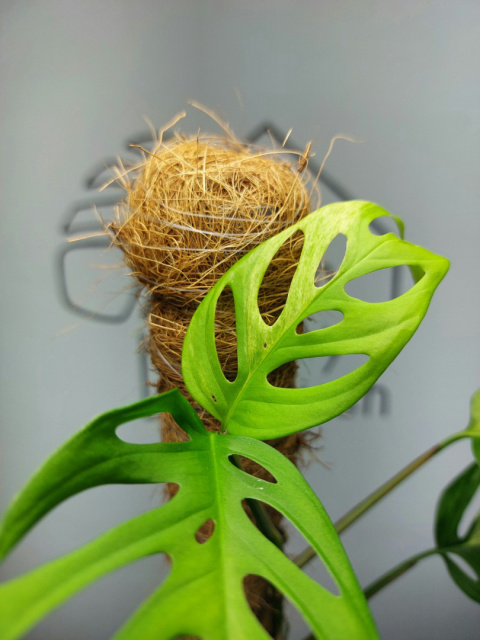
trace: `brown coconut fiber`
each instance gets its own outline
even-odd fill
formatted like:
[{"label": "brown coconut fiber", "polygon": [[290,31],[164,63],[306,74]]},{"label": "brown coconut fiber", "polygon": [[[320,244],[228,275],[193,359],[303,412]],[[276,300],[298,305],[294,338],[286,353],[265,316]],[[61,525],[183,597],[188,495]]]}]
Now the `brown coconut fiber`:
[{"label": "brown coconut fiber", "polygon": [[[129,171],[119,166],[116,177],[126,190],[126,198],[118,209],[118,219],[110,228],[114,244],[121,248],[133,275],[146,288],[149,331],[148,349],[153,363],[159,374],[158,391],[163,392],[176,387],[192,402],[208,430],[219,430],[220,426],[216,419],[196,404],[186,390],[181,373],[181,354],[184,337],[192,316],[202,299],[228,268],[255,246],[306,216],[312,210],[310,192],[319,200],[318,190],[307,171],[309,144],[304,152],[259,149],[240,142],[225,126],[225,136],[197,135],[192,137],[176,134],[169,141],[163,141],[161,131],[152,152],[144,150],[144,161]],[[281,312],[302,250],[303,234],[297,233],[282,246],[266,272],[258,299],[259,307],[265,322],[272,325]],[[219,360],[227,379],[234,380],[237,372],[237,352],[233,298],[228,288],[218,300],[216,318],[216,343]],[[259,578],[247,580],[246,589],[252,607],[268,627],[272,604],[268,586]],[[296,434],[269,442],[295,463],[307,444],[304,435]],[[269,381],[276,386],[291,387],[295,385],[296,363],[289,363],[269,375]],[[162,437],[163,441],[178,441],[186,436],[169,415],[163,418]],[[243,460],[245,471],[267,479],[268,472],[249,460]],[[281,515],[268,507],[273,522],[281,530]],[[171,496],[177,491],[174,484],[170,489]]]}]

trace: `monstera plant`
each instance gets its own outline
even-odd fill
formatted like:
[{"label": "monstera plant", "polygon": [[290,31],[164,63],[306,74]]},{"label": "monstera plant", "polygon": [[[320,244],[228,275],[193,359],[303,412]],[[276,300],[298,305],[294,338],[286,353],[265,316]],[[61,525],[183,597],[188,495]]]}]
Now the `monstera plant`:
[{"label": "monstera plant", "polygon": [[[263,441],[314,427],[346,411],[367,392],[416,331],[448,266],[447,260],[403,240],[403,226],[395,217],[399,233],[373,234],[370,225],[377,217],[390,215],[375,204],[351,202],[326,206],[249,252],[218,281],[195,313],[183,346],[182,373],[192,397],[222,423],[221,433],[208,432],[187,399],[176,390],[101,415],[81,430],[47,461],[11,504],[0,532],[0,555],[5,556],[40,519],[61,502],[86,489],[109,483],[177,483],[180,489],[172,500],[111,530],[80,549],[0,586],[0,637],[4,640],[19,638],[56,607],[99,578],[142,557],[165,552],[173,562],[169,576],[115,635],[116,639],[168,640],[189,635],[206,640],[260,640],[271,637],[251,612],[242,586],[246,575],[257,575],[268,581],[297,607],[312,631],[312,637],[333,640],[378,638],[366,598],[424,557],[439,553],[457,585],[480,603],[480,585],[455,562],[455,555],[462,558],[480,578],[480,521],[478,517],[464,537],[458,534],[458,523],[480,483],[480,469],[475,463],[447,488],[439,503],[436,525],[436,547],[398,566],[362,592],[337,534],[430,457],[460,437],[473,438],[477,464],[480,460],[480,395],[474,398],[471,425],[420,457],[352,511],[335,529],[322,505],[295,465]],[[273,326],[264,323],[256,299],[265,273],[280,246],[298,231],[304,234],[303,251],[282,312]],[[355,370],[335,380],[305,389],[284,389],[270,385],[268,373],[296,359],[361,353],[367,360]],[[369,303],[346,294],[346,285],[365,274],[407,264],[416,282],[405,294],[387,302]],[[227,380],[220,367],[215,344],[216,301],[227,286],[234,294],[238,371],[235,381]],[[116,435],[117,428],[128,421],[165,412],[170,413],[189,439],[183,443],[129,444]],[[262,506],[271,505],[294,524],[311,546],[297,558],[287,558]],[[326,250],[339,233],[346,237],[346,251],[339,269],[330,279],[319,282],[316,273]],[[297,328],[310,315],[333,310],[342,314],[339,323],[303,334]],[[335,585],[327,588],[306,575],[301,568],[314,555],[322,560]],[[266,468],[272,480],[257,479],[242,469],[245,457]],[[213,530],[205,542],[195,535],[209,521]],[[243,507],[245,501],[260,514],[254,525]]]}]

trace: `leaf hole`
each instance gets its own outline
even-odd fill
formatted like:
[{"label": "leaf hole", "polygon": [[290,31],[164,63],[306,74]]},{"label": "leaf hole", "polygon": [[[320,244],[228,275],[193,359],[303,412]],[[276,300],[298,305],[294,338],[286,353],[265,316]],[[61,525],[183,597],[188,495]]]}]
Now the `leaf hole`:
[{"label": "leaf hole", "polygon": [[247,457],[239,455],[232,454],[227,457],[233,465],[238,468],[238,463],[241,463],[241,470],[247,474],[274,484],[278,483],[277,482],[276,478],[264,467],[255,461]]},{"label": "leaf hole", "polygon": [[135,444],[156,444],[160,442],[160,431],[158,423],[147,418],[143,418],[120,425],[116,430],[116,436],[126,443]]},{"label": "leaf hole", "polygon": [[[302,373],[300,377],[301,383],[298,384],[299,387],[306,388],[329,383],[339,379],[355,371],[365,364],[370,359],[368,355],[362,354],[345,354],[347,355],[317,357],[301,359],[298,362],[302,369]],[[273,370],[267,377],[267,381],[276,388],[281,386],[274,377],[277,370]]]},{"label": "leaf hole", "polygon": [[215,523],[213,519],[209,518],[198,528],[195,534],[195,539],[199,544],[203,544],[209,540],[212,536],[214,532],[215,528]]},{"label": "leaf hole", "polygon": [[[162,442],[168,442],[172,441],[175,442],[186,442],[190,441],[190,438],[184,429],[178,424],[170,413],[166,412],[161,415],[161,424]],[[171,437],[174,436],[174,439]]]},{"label": "leaf hole", "polygon": [[297,269],[304,243],[304,235],[302,231],[298,230],[283,243],[272,259],[264,275],[258,294],[258,306],[262,319],[267,325],[272,326],[279,318],[286,304],[292,281]]},{"label": "leaf hole", "polygon": [[345,257],[347,245],[347,237],[343,234],[339,234],[333,238],[323,255],[315,275],[314,284],[319,288],[324,286],[332,280],[338,272]]},{"label": "leaf hole", "polygon": [[216,397],[212,394],[211,396],[212,400],[216,403],[217,401]]},{"label": "leaf hole", "polygon": [[[309,543],[300,529],[284,514],[272,506],[259,500],[249,499],[248,502],[243,499],[242,504],[247,514],[255,525],[256,523],[255,514],[252,515],[252,506],[254,509],[256,504],[260,505],[267,513],[270,517],[275,527],[279,530],[285,541],[284,546],[284,550],[289,556],[294,557],[306,548]],[[306,573],[312,577],[315,581],[334,595],[340,595],[340,590],[334,578],[328,569],[319,553],[316,561],[313,565],[309,565],[302,569]],[[326,551],[325,551],[325,558],[329,559]]]},{"label": "leaf hole", "polygon": [[324,310],[311,315],[304,321],[297,326],[296,333],[298,334],[307,333],[332,327],[344,320],[344,316],[343,313],[337,310]]},{"label": "leaf hole", "polygon": [[456,554],[447,554],[449,559],[457,565],[466,576],[475,582],[479,582],[480,575],[477,575],[475,571],[471,565],[462,557]]},{"label": "leaf hole", "polygon": [[170,413],[165,412],[160,414],[160,422],[153,416],[136,419],[118,426],[115,431],[118,438],[127,443],[143,445],[148,444],[157,444],[162,440],[161,433],[174,431],[176,436],[176,442],[188,442],[190,438],[183,428],[179,426]]},{"label": "leaf hole", "polygon": [[255,516],[255,508],[257,504],[261,506],[266,512],[271,519],[273,523],[276,527],[279,527],[283,516],[279,511],[270,505],[264,502],[257,500],[253,498],[243,499],[241,502],[243,508],[246,513],[255,526],[257,526],[258,518],[262,516],[258,513]]},{"label": "leaf hole", "polygon": [[228,381],[232,382],[236,379],[238,372],[237,335],[236,329],[234,297],[232,289],[227,285],[222,291],[217,301],[215,313],[215,323],[214,327],[215,341],[218,358],[225,377]]},{"label": "leaf hole", "polygon": [[[284,550],[287,555],[293,559],[310,545],[303,533],[292,520],[282,514],[282,527],[285,533],[286,542],[284,546]],[[338,585],[319,554],[317,554],[314,561],[301,568],[303,572],[307,574],[319,584],[334,595],[340,595],[340,590]],[[325,550],[325,557],[328,558],[328,552]],[[321,540],[320,536],[316,539]]]},{"label": "leaf hole", "polygon": [[[395,299],[402,295],[412,288],[415,283],[412,271],[406,264],[401,266],[382,269],[369,273],[354,279],[347,283],[345,287],[345,292],[350,296],[371,303],[379,303]],[[417,281],[423,276],[424,272],[416,268]]]},{"label": "leaf hole", "polygon": [[[273,596],[273,608],[278,617],[280,603],[280,594],[279,590],[284,591],[282,584],[283,576],[277,576],[277,586],[262,577],[259,583],[252,578],[250,574],[244,581],[245,592],[252,610],[256,615],[256,607],[262,606],[263,611],[272,605],[270,598]],[[333,574],[328,567],[330,560],[329,545],[322,545],[322,535],[316,535],[318,551],[315,562],[300,569],[320,586],[336,597],[342,594]],[[304,534],[292,520],[269,505],[255,500],[250,500],[249,504],[258,503],[266,509],[268,513],[272,513],[272,518],[277,528],[281,527],[282,534],[285,540],[284,551],[290,557],[295,557],[305,549],[310,541],[305,538]],[[307,626],[307,631],[310,627],[298,603],[294,603],[284,596],[284,605],[301,618],[302,624]],[[314,524],[307,525],[308,519],[306,514],[303,515],[307,518],[305,523],[306,531],[317,532]],[[274,628],[265,623],[265,620],[257,617],[261,624],[265,626],[270,633]],[[259,593],[265,602],[261,603],[256,599]],[[302,527],[304,522],[300,517],[299,522]],[[249,595],[252,590],[254,592],[253,597]],[[247,514],[250,509],[247,505]],[[303,637],[302,633],[297,637]]]},{"label": "leaf hole", "polygon": [[249,606],[256,618],[271,638],[277,638],[281,630],[280,626],[282,618],[283,599],[281,593],[275,588],[273,584],[261,576],[254,574],[249,574],[243,578],[243,586],[245,595]]},{"label": "leaf hole", "polygon": [[165,494],[165,499],[173,499],[178,493],[180,489],[180,485],[174,482],[170,482],[166,484],[164,495]]},{"label": "leaf hole", "polygon": [[387,234],[392,233],[399,237],[400,237],[400,233],[398,225],[394,217],[388,216],[379,216],[370,222],[369,227],[369,231],[373,234],[378,236],[382,236]]},{"label": "leaf hole", "polygon": [[297,361],[291,361],[271,371],[267,376],[267,381],[273,386],[283,388],[292,388],[292,386],[297,386],[294,380],[298,369]]}]

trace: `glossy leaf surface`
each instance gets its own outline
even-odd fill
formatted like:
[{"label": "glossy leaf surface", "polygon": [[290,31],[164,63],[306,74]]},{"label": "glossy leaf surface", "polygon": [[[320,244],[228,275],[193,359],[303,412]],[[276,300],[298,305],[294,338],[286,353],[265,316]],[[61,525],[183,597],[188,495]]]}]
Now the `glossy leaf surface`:
[{"label": "glossy leaf surface", "polygon": [[[473,464],[450,484],[442,495],[438,507],[435,528],[435,535],[438,551],[442,555],[450,575],[459,588],[472,599],[480,603],[480,512],[476,515],[466,534],[462,537],[458,531],[459,525],[466,510],[480,486],[480,468],[477,464]],[[459,557],[470,566],[472,572],[476,575],[476,579],[469,575],[455,560],[455,556]]]},{"label": "glossy leaf surface", "polygon": [[[354,201],[326,206],[251,251],[225,274],[201,303],[192,320],[184,344],[182,362],[183,375],[192,396],[221,422],[230,433],[265,439],[287,435],[325,422],[347,410],[367,392],[412,336],[425,314],[434,291],[448,269],[448,261],[391,233],[379,237],[369,230],[370,222],[389,213],[372,203]],[[282,244],[300,229],[304,234],[304,244],[300,261],[292,282],[283,312],[271,327],[261,317],[257,301],[258,292],[269,264]],[[282,365],[296,359],[364,353],[369,358],[366,363],[341,378],[306,389],[286,389],[273,387],[267,380],[268,374]],[[372,303],[349,296],[344,289],[348,283],[369,273],[401,265],[408,265],[417,282],[411,289],[394,300]],[[227,285],[232,289],[235,303],[238,361],[238,374],[234,382],[228,381],[221,370],[215,346],[214,328],[217,299]],[[346,235],[347,245],[345,256],[335,276],[323,286],[316,286],[315,278],[324,253],[338,234]],[[296,333],[297,326],[312,314],[331,310],[343,313],[344,319],[334,326],[300,335]]]},{"label": "glossy leaf surface", "polygon": [[[0,637],[5,640],[18,638],[53,609],[98,578],[137,559],[153,554],[166,553],[172,558],[171,574],[116,635],[116,639],[170,640],[180,635],[200,636],[204,640],[265,640],[269,638],[249,608],[243,592],[242,579],[249,574],[260,575],[269,581],[299,609],[317,637],[324,639],[350,638],[372,640],[377,636],[366,602],[333,526],[319,501],[294,465],[274,449],[255,439],[207,432],[188,402],[176,390],[100,416],[64,445],[40,470],[12,504],[0,533],[1,549],[5,555],[39,519],[63,500],[87,488],[108,483],[146,483],[174,482],[180,485],[179,493],[165,505],[115,528],[81,549],[0,586]],[[240,503],[246,498],[260,500],[273,506],[287,517],[314,547],[326,566],[338,589],[337,595],[316,583],[296,566],[250,522]],[[164,411],[170,412],[190,438],[188,442],[139,445],[122,441],[116,434],[117,427],[126,421]],[[254,478],[232,464],[233,455],[246,456],[269,470],[276,479],[275,483]],[[208,518],[215,522],[214,534],[201,545],[194,536]]]}]

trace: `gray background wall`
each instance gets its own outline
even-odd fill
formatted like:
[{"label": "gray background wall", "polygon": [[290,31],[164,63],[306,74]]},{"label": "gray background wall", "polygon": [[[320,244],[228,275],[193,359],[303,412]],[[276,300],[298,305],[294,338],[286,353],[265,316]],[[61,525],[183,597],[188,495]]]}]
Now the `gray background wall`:
[{"label": "gray background wall", "polygon": [[[343,132],[363,140],[362,144],[337,143],[327,169],[360,198],[376,201],[405,220],[408,238],[452,259],[451,271],[438,292],[421,329],[381,380],[391,392],[392,411],[389,417],[353,415],[325,425],[321,458],[332,466],[313,465],[306,474],[334,520],[412,458],[467,422],[469,398],[480,380],[479,231],[479,112],[480,6],[477,1],[379,0],[230,2],[206,1],[10,1],[0,2],[1,280],[0,338],[2,423],[0,469],[2,507],[48,455],[93,415],[141,396],[135,351],[141,327],[140,313],[118,327],[80,321],[59,302],[54,275],[54,255],[63,241],[59,220],[71,203],[85,196],[82,179],[94,163],[121,152],[125,139],[144,129],[143,114],[160,127],[193,97],[221,113],[241,136],[267,118],[286,130],[292,127],[300,145],[312,139],[318,156],[323,156],[333,135]],[[462,442],[437,459],[344,535],[344,542],[363,585],[400,560],[432,545],[431,523],[438,491],[470,460],[468,445]],[[384,640],[465,640],[478,637],[479,609],[452,585],[440,560],[430,559],[371,601],[373,612]],[[3,575],[7,578],[75,547],[110,526],[157,504],[161,491],[138,487],[96,489],[63,506],[36,529],[6,563]],[[165,567],[161,561],[145,561],[90,589],[27,636],[36,640],[106,638],[154,586]],[[212,127],[202,115],[191,111],[185,128]],[[294,638],[304,637],[301,620],[293,621]],[[145,425],[146,437],[156,437],[153,423]]]}]

